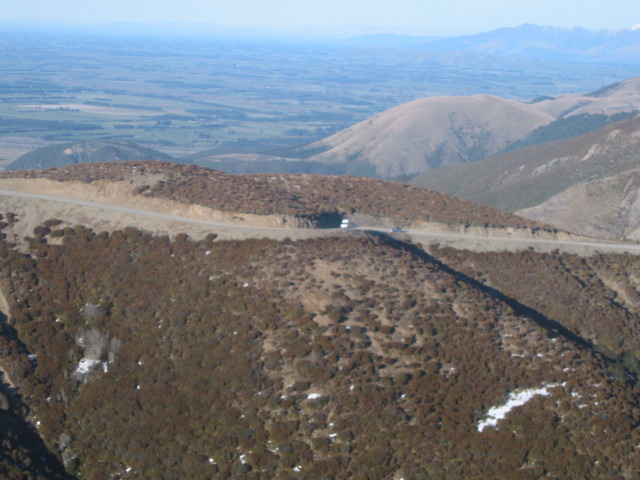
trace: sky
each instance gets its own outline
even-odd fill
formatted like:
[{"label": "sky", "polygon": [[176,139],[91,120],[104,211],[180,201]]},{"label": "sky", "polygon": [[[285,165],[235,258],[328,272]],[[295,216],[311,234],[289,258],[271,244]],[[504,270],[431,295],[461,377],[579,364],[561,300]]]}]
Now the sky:
[{"label": "sky", "polygon": [[192,22],[245,27],[256,26],[289,29],[293,27],[322,27],[330,30],[357,33],[376,32],[421,35],[456,35],[476,33],[528,23],[538,25],[617,30],[640,24],[640,0],[529,0],[525,2],[508,0],[188,0],[0,0],[0,22],[6,24],[31,22],[42,23],[89,24],[123,22],[131,23],[148,22]]}]

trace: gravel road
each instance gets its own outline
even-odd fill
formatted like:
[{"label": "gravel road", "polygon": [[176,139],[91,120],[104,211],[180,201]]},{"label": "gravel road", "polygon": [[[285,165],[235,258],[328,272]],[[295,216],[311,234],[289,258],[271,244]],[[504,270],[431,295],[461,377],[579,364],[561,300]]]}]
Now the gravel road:
[{"label": "gravel road", "polygon": [[[270,222],[264,220],[246,223],[246,219],[236,222],[218,220],[232,217],[228,215],[218,215],[216,221],[166,213],[119,204],[94,201],[81,198],[70,198],[40,193],[0,189],[0,212],[13,212],[18,214],[21,221],[16,224],[15,235],[31,235],[34,227],[51,218],[60,218],[70,225],[83,224],[97,231],[119,229],[132,226],[158,234],[174,235],[183,232],[194,238],[202,238],[210,233],[216,233],[220,239],[270,238],[280,240],[288,237],[292,239],[303,239],[331,235],[350,235],[354,231],[373,231],[385,233],[400,239],[405,239],[426,245],[435,243],[479,251],[496,251],[507,250],[514,251],[531,248],[540,251],[550,251],[556,249],[582,255],[590,255],[596,252],[640,254],[640,244],[595,239],[579,240],[536,238],[522,238],[510,236],[506,231],[504,235],[480,235],[472,233],[439,232],[415,229],[392,232],[387,228],[362,226],[352,229],[300,229],[262,226]],[[130,204],[135,204],[134,199],[130,199]]]}]

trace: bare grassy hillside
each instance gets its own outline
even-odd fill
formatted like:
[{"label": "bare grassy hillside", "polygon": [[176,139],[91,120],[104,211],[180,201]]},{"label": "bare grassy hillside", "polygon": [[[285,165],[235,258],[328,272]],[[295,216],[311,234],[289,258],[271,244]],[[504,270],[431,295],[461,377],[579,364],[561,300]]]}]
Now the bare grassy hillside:
[{"label": "bare grassy hillside", "polygon": [[319,148],[330,149],[310,158],[314,160],[332,163],[354,162],[367,163],[374,165],[378,175],[385,177],[415,174],[441,166],[476,160],[492,155],[503,149],[510,143],[524,138],[536,128],[554,120],[552,116],[525,104],[488,95],[479,95],[468,97],[436,97],[417,100],[384,112],[321,141],[310,145],[310,149]]},{"label": "bare grassy hillside", "polygon": [[635,169],[630,171],[573,186],[554,196],[539,205],[518,211],[519,215],[575,232],[587,235],[618,239],[640,240],[640,169]]}]

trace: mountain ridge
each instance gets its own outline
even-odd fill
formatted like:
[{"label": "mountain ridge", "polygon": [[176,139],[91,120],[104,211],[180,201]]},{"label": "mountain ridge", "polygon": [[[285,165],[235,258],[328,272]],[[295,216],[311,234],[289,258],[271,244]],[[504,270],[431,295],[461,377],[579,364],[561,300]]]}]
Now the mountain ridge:
[{"label": "mountain ridge", "polygon": [[81,163],[90,163],[108,161],[146,160],[170,160],[171,156],[150,148],[141,146],[131,142],[126,142],[119,140],[94,139],[80,142],[71,142],[50,145],[25,154],[7,166],[6,169],[11,170],[37,169],[48,168]]}]

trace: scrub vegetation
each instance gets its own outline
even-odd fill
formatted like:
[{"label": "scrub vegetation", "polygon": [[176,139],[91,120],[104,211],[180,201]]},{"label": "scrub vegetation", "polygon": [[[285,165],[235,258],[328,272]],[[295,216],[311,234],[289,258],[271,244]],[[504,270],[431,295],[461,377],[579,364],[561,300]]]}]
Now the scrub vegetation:
[{"label": "scrub vegetation", "polygon": [[[635,346],[638,284],[625,256],[602,256],[590,260],[559,254],[480,254],[435,248],[432,253],[385,236],[338,237],[294,242],[265,240],[219,241],[212,235],[202,241],[154,236],[133,228],[107,233],[67,227],[52,219],[34,230],[28,254],[18,251],[7,237],[1,242],[1,286],[11,313],[2,337],[3,365],[19,388],[12,396],[13,409],[29,421],[61,468],[78,478],[225,478],[531,478],[548,477],[633,478],[640,465],[637,424],[640,420]],[[1,465],[10,477],[14,451],[8,446]],[[510,408],[510,397],[521,402],[492,425],[486,419]],[[20,221],[16,215],[4,215],[5,223]]]}]

